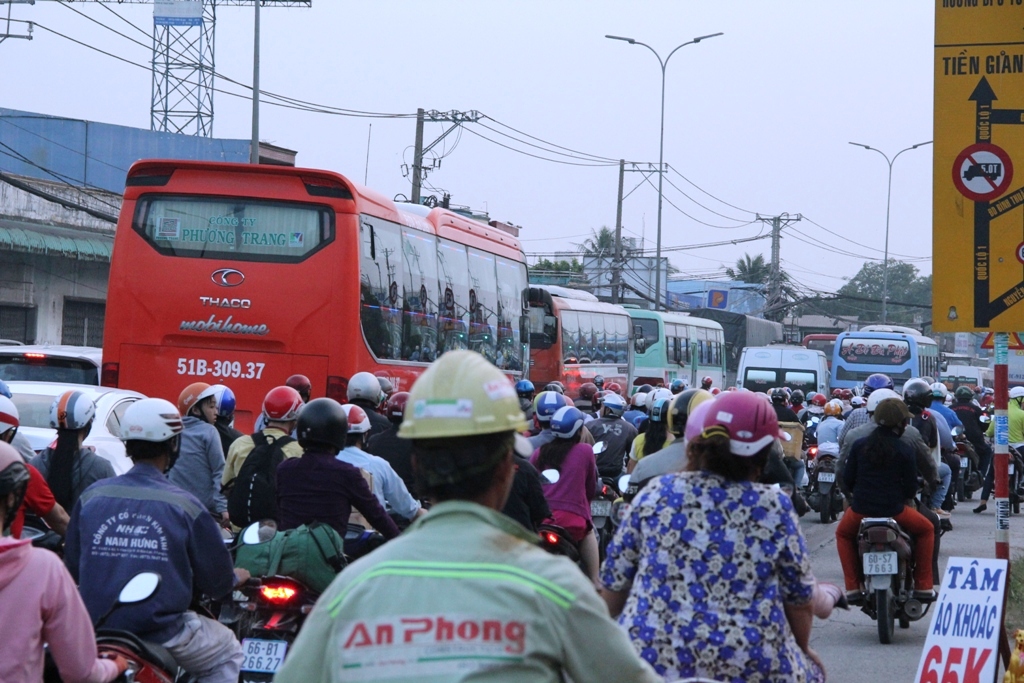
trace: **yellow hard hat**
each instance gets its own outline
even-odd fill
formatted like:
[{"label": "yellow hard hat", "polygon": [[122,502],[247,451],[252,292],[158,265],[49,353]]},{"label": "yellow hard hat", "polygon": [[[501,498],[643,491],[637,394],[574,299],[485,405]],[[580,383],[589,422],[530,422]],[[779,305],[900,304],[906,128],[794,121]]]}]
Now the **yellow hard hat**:
[{"label": "yellow hard hat", "polygon": [[478,353],[466,350],[446,352],[418,378],[411,389],[405,416],[399,431],[399,437],[410,439],[429,439],[479,435],[524,430],[527,426],[514,386],[502,372]]}]

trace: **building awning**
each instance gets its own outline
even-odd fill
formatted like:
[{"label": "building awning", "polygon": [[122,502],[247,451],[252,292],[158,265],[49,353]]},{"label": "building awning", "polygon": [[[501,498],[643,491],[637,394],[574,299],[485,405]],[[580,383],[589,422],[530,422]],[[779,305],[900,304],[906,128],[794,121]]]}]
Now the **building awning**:
[{"label": "building awning", "polygon": [[7,251],[54,256],[87,261],[110,262],[113,244],[113,234],[108,236],[93,232],[45,225],[4,218],[0,218],[0,252]]}]

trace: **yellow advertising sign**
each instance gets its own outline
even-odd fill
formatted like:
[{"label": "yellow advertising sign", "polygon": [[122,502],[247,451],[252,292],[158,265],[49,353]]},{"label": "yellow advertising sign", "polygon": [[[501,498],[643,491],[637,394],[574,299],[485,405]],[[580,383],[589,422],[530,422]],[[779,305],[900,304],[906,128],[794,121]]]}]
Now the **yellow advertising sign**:
[{"label": "yellow advertising sign", "polygon": [[[933,199],[933,329],[944,332],[1024,330],[1024,0],[936,0]],[[1014,178],[1015,163],[1020,169]]]}]

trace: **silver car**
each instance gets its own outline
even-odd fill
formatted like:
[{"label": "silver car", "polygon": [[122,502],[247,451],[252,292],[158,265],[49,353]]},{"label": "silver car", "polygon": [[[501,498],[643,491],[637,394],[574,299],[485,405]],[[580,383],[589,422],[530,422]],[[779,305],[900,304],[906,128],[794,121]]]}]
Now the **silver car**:
[{"label": "silver car", "polygon": [[19,411],[20,423],[18,433],[26,436],[37,453],[54,443],[56,439],[56,430],[50,427],[50,406],[57,397],[68,390],[80,390],[96,404],[96,415],[90,432],[84,442],[85,446],[93,448],[97,454],[110,462],[116,474],[122,474],[132,468],[132,461],[126,456],[124,445],[120,438],[120,420],[128,406],[145,396],[137,392],[121,389],[89,385],[48,382],[31,382],[13,381],[7,383],[12,395],[12,399]]}]

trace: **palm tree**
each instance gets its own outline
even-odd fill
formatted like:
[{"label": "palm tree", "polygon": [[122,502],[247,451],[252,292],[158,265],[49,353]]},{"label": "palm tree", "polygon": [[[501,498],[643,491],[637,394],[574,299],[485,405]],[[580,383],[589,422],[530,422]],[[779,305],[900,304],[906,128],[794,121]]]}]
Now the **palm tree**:
[{"label": "palm tree", "polygon": [[586,239],[581,243],[576,245],[578,251],[584,255],[595,256],[612,255],[615,249],[615,231],[607,226],[602,226],[599,230],[591,229],[591,236]]},{"label": "palm tree", "polygon": [[771,273],[771,268],[765,261],[764,256],[759,254],[753,258],[748,254],[745,253],[743,257],[736,262],[736,268],[726,268],[725,271],[729,278],[743,282],[764,285],[768,283]]}]

